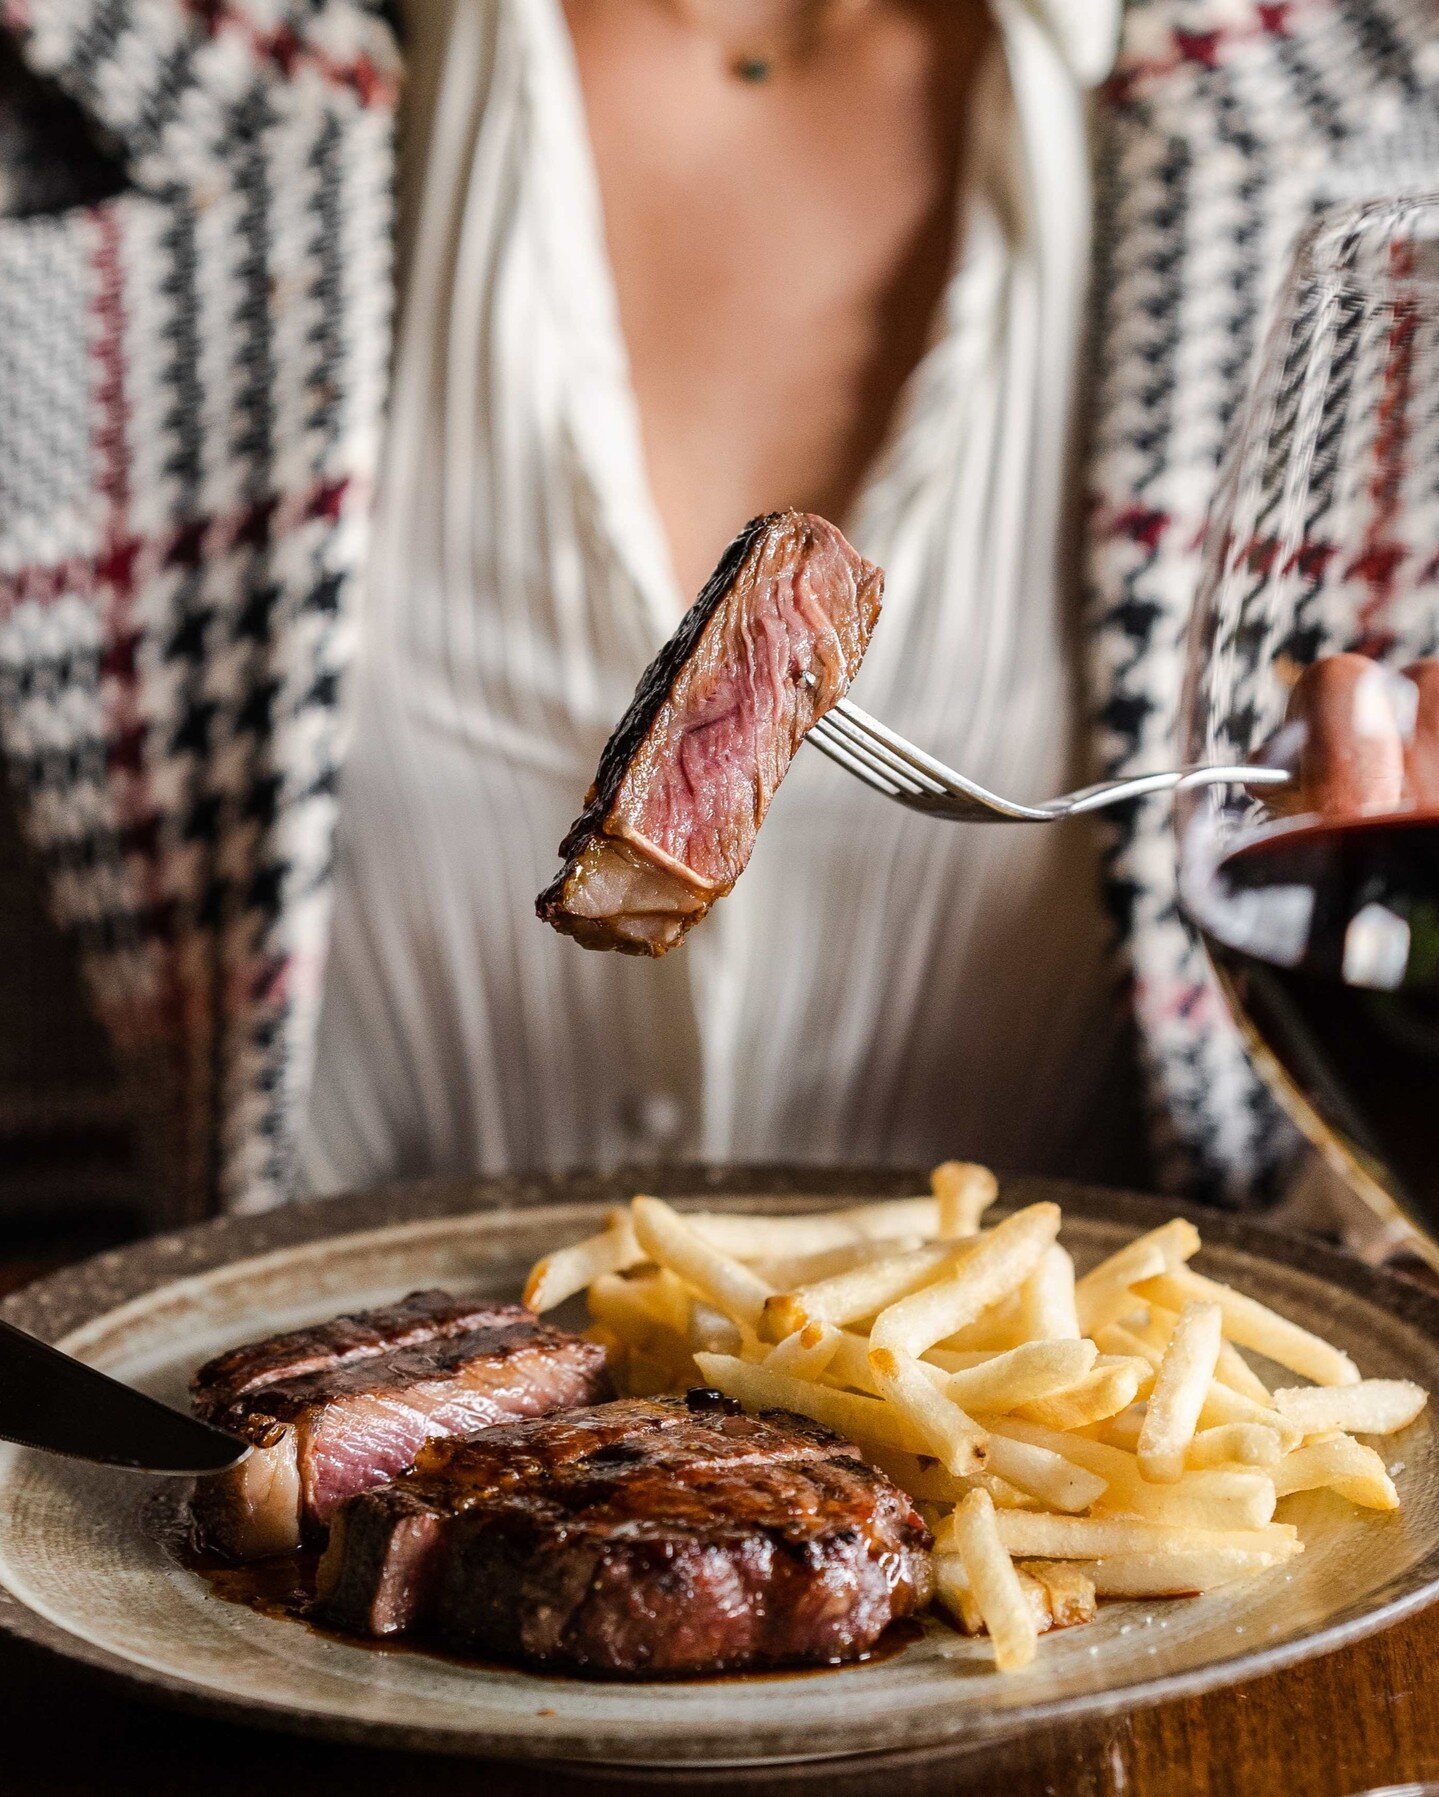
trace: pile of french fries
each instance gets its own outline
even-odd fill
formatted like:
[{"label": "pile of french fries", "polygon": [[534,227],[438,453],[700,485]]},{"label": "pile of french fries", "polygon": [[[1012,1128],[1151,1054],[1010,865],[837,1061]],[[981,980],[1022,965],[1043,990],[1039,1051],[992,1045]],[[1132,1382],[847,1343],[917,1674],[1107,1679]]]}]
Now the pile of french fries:
[{"label": "pile of french fries", "polygon": [[[607,1344],[618,1384],[633,1396],[684,1390],[698,1381],[752,1408],[804,1414],[846,1437],[915,1499],[935,1533],[937,1597],[965,1633],[988,1632],[1001,1670],[1023,1668],[1044,1631],[1093,1619],[1098,1599],[1190,1595],[1270,1570],[1303,1551],[1298,1526],[1275,1518],[1276,1504],[1295,1493],[1326,1489],[1359,1506],[1388,1511],[1400,1502],[1382,1456],[1356,1437],[1390,1435],[1415,1421],[1428,1395],[1408,1380],[1364,1380],[1347,1354],[1257,1302],[1190,1269],[1201,1238],[1180,1218],[1137,1238],[1080,1277],[1060,1241],[1061,1211],[1054,1203],[1035,1203],[983,1228],[998,1185],[987,1168],[951,1161],[933,1171],[930,1195],[792,1216],[680,1212],[650,1196],[614,1212],[604,1232],[545,1257],[533,1268],[524,1296],[540,1312],[585,1292],[594,1336]],[[1247,1353],[1305,1382],[1266,1385]]]}]

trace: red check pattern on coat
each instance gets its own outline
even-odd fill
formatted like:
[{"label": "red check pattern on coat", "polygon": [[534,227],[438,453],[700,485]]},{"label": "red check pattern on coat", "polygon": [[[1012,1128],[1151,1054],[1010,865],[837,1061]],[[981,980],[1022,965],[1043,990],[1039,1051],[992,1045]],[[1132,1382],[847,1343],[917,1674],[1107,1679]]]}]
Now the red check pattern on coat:
[{"label": "red check pattern on coat", "polygon": [[307,1081],[328,922],[329,871],[343,733],[339,705],[379,442],[389,347],[392,132],[398,63],[388,29],[360,5],[183,4],[181,0],[8,0],[0,12],[33,70],[66,90],[121,155],[125,188],[100,204],[0,224],[0,725],[61,921],[78,935],[92,997],[160,1133],[169,1214],[265,1206],[289,1194],[295,1118]]}]

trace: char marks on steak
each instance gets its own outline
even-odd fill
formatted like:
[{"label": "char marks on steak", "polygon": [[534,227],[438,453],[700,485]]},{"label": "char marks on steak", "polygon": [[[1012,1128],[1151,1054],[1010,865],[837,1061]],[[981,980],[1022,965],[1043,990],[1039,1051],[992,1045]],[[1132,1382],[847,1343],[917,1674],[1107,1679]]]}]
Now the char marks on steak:
[{"label": "char marks on steak", "polygon": [[817,516],[790,511],[753,520],[736,538],[674,636],[644,674],[631,705],[604,750],[584,811],[560,846],[566,866],[536,902],[539,916],[587,946],[655,956],[665,953],[732,886],[746,865],[767,807],[808,729],[844,695],[864,656],[882,601],[883,573],[858,555],[835,527]]},{"label": "char marks on steak", "polygon": [[207,1408],[232,1402],[241,1395],[274,1382],[334,1368],[391,1351],[437,1340],[488,1325],[497,1313],[493,1301],[456,1298],[441,1290],[415,1291],[392,1305],[334,1319],[241,1345],[212,1359],[195,1374],[191,1387],[197,1405]]},{"label": "char marks on steak", "polygon": [[868,1651],[890,1623],[923,1607],[933,1590],[928,1534],[910,1499],[842,1440],[805,1419],[774,1411],[751,1417],[719,1394],[695,1392],[686,1400],[628,1400],[495,1428],[474,1439],[436,1443],[408,1476],[340,1507],[319,1573],[319,1617],[336,1627],[380,1637],[416,1631],[459,1649],[602,1675],[677,1675],[851,1659]]},{"label": "char marks on steak", "polygon": [[458,1300],[441,1291],[416,1292],[396,1304],[275,1336],[225,1353],[200,1368],[191,1385],[197,1414],[251,1443],[252,1453],[236,1467],[198,1483],[193,1509],[207,1544],[236,1558],[254,1558],[291,1549],[323,1532],[336,1505],[405,1471],[426,1442],[605,1398],[611,1394],[602,1346],[543,1324],[523,1306]]}]

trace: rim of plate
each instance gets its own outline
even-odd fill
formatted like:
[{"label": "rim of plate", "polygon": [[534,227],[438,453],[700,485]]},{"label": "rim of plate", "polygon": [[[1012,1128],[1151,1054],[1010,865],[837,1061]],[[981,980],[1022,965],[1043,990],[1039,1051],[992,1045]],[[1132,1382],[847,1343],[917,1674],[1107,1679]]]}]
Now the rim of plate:
[{"label": "rim of plate", "polygon": [[[501,1232],[518,1221],[572,1223],[596,1205],[614,1204],[617,1192],[643,1189],[698,1209],[718,1198],[812,1208],[827,1200],[905,1195],[925,1188],[927,1170],[858,1167],[802,1168],[759,1165],[735,1168],[696,1166],[622,1168],[613,1173],[412,1182],[298,1204],[253,1217],[227,1217],[149,1238],[66,1267],[0,1301],[0,1317],[55,1342],[113,1320],[130,1303],[196,1277],[341,1238],[412,1234],[417,1226],[473,1213],[477,1230]],[[964,1733],[866,1753],[849,1746],[735,1759],[596,1760],[566,1749],[564,1738],[489,1734],[436,1721],[417,1729],[262,1697],[235,1698],[139,1663],[80,1637],[31,1608],[0,1580],[0,1628],[140,1698],[193,1714],[345,1742],[471,1757],[607,1767],[634,1775],[682,1767],[693,1772],[802,1764],[899,1760],[998,1743],[1044,1722],[1075,1721],[1203,1694],[1325,1655],[1389,1627],[1439,1599],[1438,1543],[1401,1576],[1397,1593],[1291,1640],[1216,1657],[1196,1667],[995,1712],[970,1713]],[[1318,1240],[1290,1235],[1254,1217],[1057,1179],[1002,1175],[998,1213],[1049,1196],[1078,1218],[1142,1229],[1179,1214],[1202,1226],[1206,1243],[1261,1257],[1338,1288],[1439,1339],[1439,1297],[1412,1280],[1374,1268]]]}]

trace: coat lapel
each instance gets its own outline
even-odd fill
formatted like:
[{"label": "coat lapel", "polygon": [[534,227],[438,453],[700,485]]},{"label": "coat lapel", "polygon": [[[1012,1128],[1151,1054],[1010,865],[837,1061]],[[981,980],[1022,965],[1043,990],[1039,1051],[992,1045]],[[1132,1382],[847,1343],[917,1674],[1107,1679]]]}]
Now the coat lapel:
[{"label": "coat lapel", "polygon": [[6,754],[24,789],[28,828],[49,865],[58,915],[77,932],[95,1002],[165,1129],[164,1180],[171,1215],[262,1207],[290,1194],[294,1126],[306,1088],[328,920],[328,880],[342,739],[339,688],[350,655],[355,576],[364,554],[388,363],[395,50],[386,26],[353,0],[289,6],[252,0],[0,0],[0,12],[33,70],[68,91],[121,156],[130,184],[116,199],[66,214],[0,223],[0,371],[22,414],[0,429],[0,657]]}]

